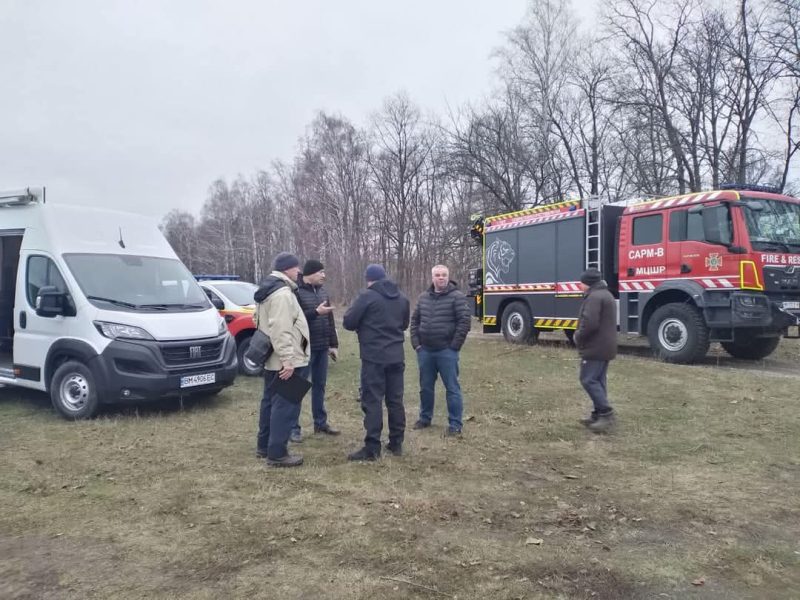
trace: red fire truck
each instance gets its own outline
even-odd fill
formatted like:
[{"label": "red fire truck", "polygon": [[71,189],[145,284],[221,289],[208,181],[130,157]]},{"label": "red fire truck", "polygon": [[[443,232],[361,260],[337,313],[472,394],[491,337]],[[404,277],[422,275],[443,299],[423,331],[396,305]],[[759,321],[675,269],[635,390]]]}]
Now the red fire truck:
[{"label": "red fire truck", "polygon": [[800,200],[755,185],[638,202],[608,203],[575,200],[493,216],[476,216],[470,234],[482,246],[483,267],[470,271],[470,295],[474,297],[476,316],[482,320],[484,332],[502,332],[510,343],[533,343],[542,331],[563,330],[570,339],[575,330],[582,294],[578,285],[581,272],[590,266],[600,269],[618,304],[618,321],[620,333],[646,335],[656,355],[669,362],[690,363],[703,359],[711,342],[719,342],[732,357],[763,359],[774,351],[782,337],[800,338]]}]

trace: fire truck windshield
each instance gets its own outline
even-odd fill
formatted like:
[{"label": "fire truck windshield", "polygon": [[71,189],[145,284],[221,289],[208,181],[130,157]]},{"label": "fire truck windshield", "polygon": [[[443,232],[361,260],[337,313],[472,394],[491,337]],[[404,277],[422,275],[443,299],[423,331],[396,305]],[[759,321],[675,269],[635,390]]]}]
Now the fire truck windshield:
[{"label": "fire truck windshield", "polygon": [[753,249],[761,251],[780,251],[792,253],[800,253],[800,204],[783,201],[759,199],[744,199],[744,203],[747,207],[744,212],[749,236]]}]

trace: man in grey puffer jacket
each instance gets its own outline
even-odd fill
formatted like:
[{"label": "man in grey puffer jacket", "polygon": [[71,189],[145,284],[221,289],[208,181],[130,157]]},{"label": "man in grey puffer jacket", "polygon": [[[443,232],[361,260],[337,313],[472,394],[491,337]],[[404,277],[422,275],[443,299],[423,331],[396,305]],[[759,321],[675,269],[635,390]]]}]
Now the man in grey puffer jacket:
[{"label": "man in grey puffer jacket", "polygon": [[432,270],[432,286],[420,295],[411,320],[411,343],[417,353],[420,377],[420,413],[413,429],[424,429],[431,425],[434,407],[434,389],[436,380],[439,375],[445,387],[448,412],[448,435],[460,435],[462,430],[463,398],[458,378],[459,370],[459,354],[470,328],[471,317],[465,296],[450,279],[448,267],[437,264]]}]

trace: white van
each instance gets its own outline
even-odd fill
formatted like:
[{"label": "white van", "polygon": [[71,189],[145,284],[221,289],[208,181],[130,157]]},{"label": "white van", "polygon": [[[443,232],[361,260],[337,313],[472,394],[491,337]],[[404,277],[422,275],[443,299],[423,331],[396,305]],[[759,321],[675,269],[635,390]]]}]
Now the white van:
[{"label": "white van", "polygon": [[72,419],[92,418],[102,402],[136,402],[165,397],[216,393],[233,382],[237,371],[236,344],[218,313],[151,219],[129,213],[45,203],[44,190],[29,188],[21,191],[0,193],[0,384],[25,387],[49,392],[54,407],[62,416]]}]

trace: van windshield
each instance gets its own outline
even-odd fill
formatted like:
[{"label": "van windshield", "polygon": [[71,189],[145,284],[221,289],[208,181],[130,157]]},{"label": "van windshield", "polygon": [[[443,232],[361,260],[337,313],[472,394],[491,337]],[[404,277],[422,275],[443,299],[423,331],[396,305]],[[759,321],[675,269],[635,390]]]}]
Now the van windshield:
[{"label": "van windshield", "polygon": [[187,311],[206,310],[211,306],[205,294],[200,288],[191,274],[181,262],[175,259],[124,255],[100,254],[75,254],[63,254],[64,259],[82,291],[91,302],[98,307],[140,311]]}]

